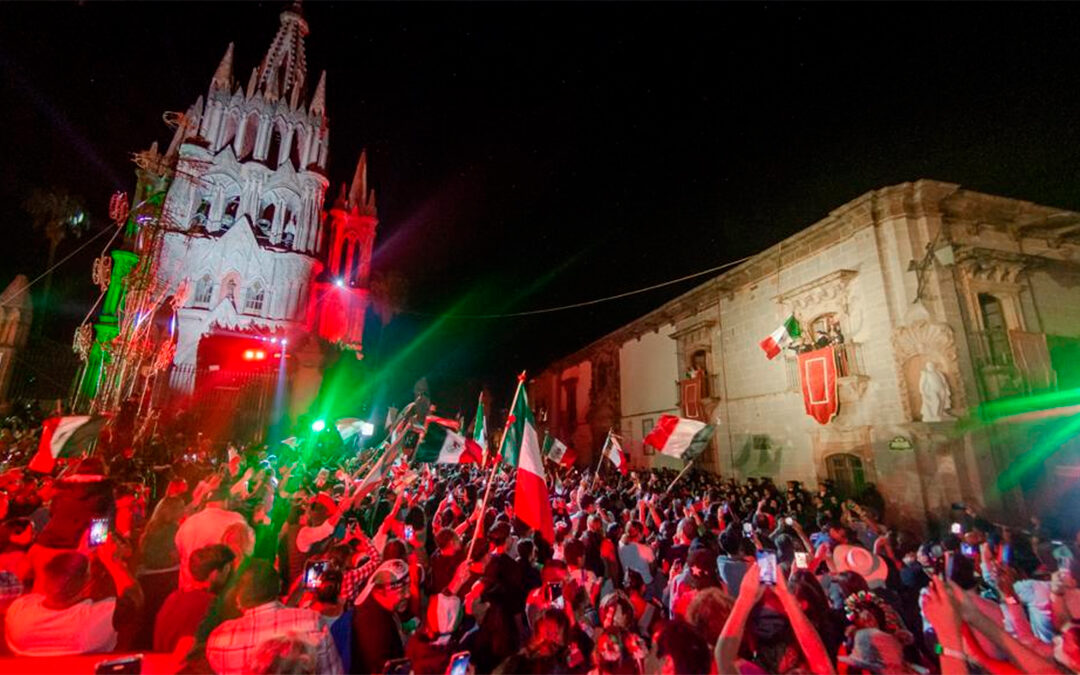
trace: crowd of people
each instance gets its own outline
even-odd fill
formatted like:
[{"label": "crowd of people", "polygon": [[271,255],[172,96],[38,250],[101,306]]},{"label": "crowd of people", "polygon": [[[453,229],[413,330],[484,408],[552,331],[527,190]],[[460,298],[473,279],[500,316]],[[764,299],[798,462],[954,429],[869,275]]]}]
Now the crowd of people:
[{"label": "crowd of people", "polygon": [[890,526],[889,506],[871,486],[853,501],[839,498],[827,483],[810,491],[794,481],[780,487],[765,479],[737,482],[694,470],[671,486],[674,472],[547,468],[554,521],[554,542],[526,529],[514,513],[514,470],[466,465],[410,465],[407,457],[375,487],[362,480],[372,461],[371,452],[330,454],[304,445],[230,449],[218,459],[188,456],[167,467],[138,468],[138,458],[123,453],[107,462],[93,456],[71,460],[47,476],[12,467],[0,476],[0,599],[6,655],[20,657],[117,652],[171,652],[181,672],[246,673],[908,673],[1080,673],[1080,600],[1077,537],[1033,527],[1022,531],[989,522],[972,509],[957,509],[942,531],[917,534]]}]

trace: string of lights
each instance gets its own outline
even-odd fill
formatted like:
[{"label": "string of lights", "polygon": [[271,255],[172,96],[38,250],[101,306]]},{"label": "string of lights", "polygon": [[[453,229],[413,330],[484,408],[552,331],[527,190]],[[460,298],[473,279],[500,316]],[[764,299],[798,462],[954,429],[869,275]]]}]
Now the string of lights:
[{"label": "string of lights", "polygon": [[754,256],[747,256],[711,268],[677,278],[636,289],[594,299],[557,306],[516,312],[500,313],[470,314],[451,313],[447,314],[423,312],[404,309],[402,313],[424,316],[437,316],[441,318],[456,319],[491,319],[512,318],[547,314],[595,305],[640,294],[718,272],[750,260]]}]

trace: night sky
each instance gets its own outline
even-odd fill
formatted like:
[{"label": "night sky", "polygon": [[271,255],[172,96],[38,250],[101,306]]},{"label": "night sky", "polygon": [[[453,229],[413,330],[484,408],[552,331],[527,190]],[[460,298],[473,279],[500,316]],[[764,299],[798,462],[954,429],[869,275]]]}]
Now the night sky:
[{"label": "night sky", "polygon": [[[426,373],[457,399],[484,382],[499,391],[512,387],[512,374],[571,352],[695,285],[690,282],[603,305],[524,319],[433,319],[451,308],[458,314],[514,312],[571,303],[647,286],[749,255],[814,222],[867,190],[923,177],[959,183],[967,188],[1080,210],[1080,7],[1068,4],[813,4],[355,3],[307,2],[309,83],[327,69],[332,187],[350,178],[360,149],[366,147],[381,218],[374,266],[406,276],[410,286],[407,310],[390,325],[384,343],[394,350],[435,329],[401,366],[401,383]],[[161,120],[163,110],[185,110],[205,89],[229,41],[236,41],[236,77],[244,83],[276,32],[281,3],[0,3],[0,211],[9,244],[0,284],[20,271],[34,277],[44,269],[45,243],[20,208],[31,188],[59,186],[84,197],[102,227],[110,193],[134,185],[129,153],[172,136]],[[65,343],[96,295],[88,267],[99,246],[92,246],[60,269],[54,282],[57,308],[45,334]],[[62,256],[82,243],[68,240],[60,247]]]}]

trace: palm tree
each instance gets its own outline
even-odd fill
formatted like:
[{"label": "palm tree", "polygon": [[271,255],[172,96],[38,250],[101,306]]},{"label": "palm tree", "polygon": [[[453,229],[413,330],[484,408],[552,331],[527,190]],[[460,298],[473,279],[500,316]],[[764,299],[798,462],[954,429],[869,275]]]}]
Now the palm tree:
[{"label": "palm tree", "polygon": [[[42,295],[42,307],[48,307],[53,268],[59,245],[69,234],[77,238],[89,227],[89,217],[81,199],[62,189],[55,188],[50,190],[34,189],[24,203],[24,209],[31,218],[35,229],[43,233],[49,244],[46,270]],[[38,322],[39,329],[44,324],[43,320]]]}]

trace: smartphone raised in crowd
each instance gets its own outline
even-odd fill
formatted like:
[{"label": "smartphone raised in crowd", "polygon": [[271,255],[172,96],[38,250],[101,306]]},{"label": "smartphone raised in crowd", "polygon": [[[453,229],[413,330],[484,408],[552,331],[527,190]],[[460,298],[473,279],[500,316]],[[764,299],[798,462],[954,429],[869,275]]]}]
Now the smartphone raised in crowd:
[{"label": "smartphone raised in crowd", "polygon": [[960,522],[953,522],[951,526],[951,534],[959,535],[963,533],[963,528]]},{"label": "smartphone raised in crowd", "polygon": [[794,553],[794,560],[795,566],[799,569],[808,569],[808,553],[803,551],[798,551]]},{"label": "smartphone raised in crowd", "polygon": [[325,560],[314,560],[307,563],[305,567],[303,579],[305,588],[312,590],[318,588],[321,583],[322,577],[329,565],[329,561]]},{"label": "smartphone raised in crowd", "polygon": [[447,673],[450,675],[466,675],[472,654],[468,651],[463,651],[455,654],[451,657],[450,664]]},{"label": "smartphone raised in crowd", "polygon": [[406,541],[411,540],[414,534],[414,530],[413,526],[409,525],[404,525],[404,537]]},{"label": "smartphone raised in crowd", "polygon": [[777,560],[775,552],[769,551],[759,551],[757,554],[757,561],[759,568],[759,578],[762,584],[775,585],[777,580]]},{"label": "smartphone raised in crowd", "polygon": [[100,517],[91,519],[89,528],[88,543],[90,547],[97,547],[107,541],[109,532],[109,519],[104,517]]},{"label": "smartphone raised in crowd", "polygon": [[743,532],[745,537],[750,538],[753,536],[753,527],[752,523],[748,522],[743,522]]}]

